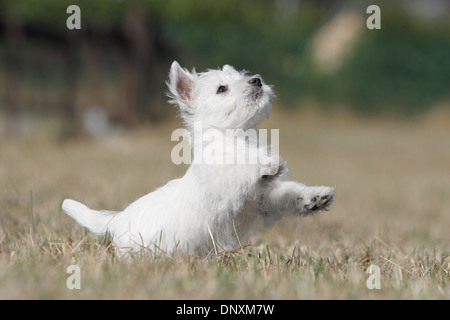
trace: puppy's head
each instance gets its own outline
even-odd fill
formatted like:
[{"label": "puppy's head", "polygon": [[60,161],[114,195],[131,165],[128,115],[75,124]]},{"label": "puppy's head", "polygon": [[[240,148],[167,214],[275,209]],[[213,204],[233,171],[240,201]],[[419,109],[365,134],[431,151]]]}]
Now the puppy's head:
[{"label": "puppy's head", "polygon": [[226,65],[221,69],[208,71],[203,73],[189,72],[174,61],[171,66],[168,83],[170,102],[179,106],[181,117],[189,131],[195,122],[201,121],[204,128],[231,129],[239,128],[244,129],[252,128],[267,118],[271,111],[271,101],[274,97],[271,87],[265,84],[259,75],[249,76],[244,72],[238,72],[232,66]]}]

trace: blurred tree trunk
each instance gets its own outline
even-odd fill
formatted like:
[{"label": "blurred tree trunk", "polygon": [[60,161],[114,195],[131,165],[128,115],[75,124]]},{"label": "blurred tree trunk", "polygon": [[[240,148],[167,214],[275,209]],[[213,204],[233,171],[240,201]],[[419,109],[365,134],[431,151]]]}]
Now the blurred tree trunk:
[{"label": "blurred tree trunk", "polygon": [[142,111],[144,103],[145,82],[145,74],[148,64],[149,52],[150,46],[146,23],[146,15],[142,8],[134,2],[130,2],[125,15],[124,28],[124,33],[128,43],[128,49],[125,55],[124,86],[124,102],[121,117],[124,123],[130,125],[136,122],[140,111]]},{"label": "blurred tree trunk", "polygon": [[88,50],[89,51],[88,58],[88,65],[90,77],[90,104],[107,109],[105,95],[105,69],[106,71],[105,58],[108,53],[109,49],[107,40],[110,36],[109,27],[105,24],[99,23],[95,23],[92,25],[93,43],[89,43]]},{"label": "blurred tree trunk", "polygon": [[166,86],[165,82],[168,72],[167,66],[170,65],[165,61],[165,57],[173,55],[166,53],[167,48],[160,36],[157,19],[154,15],[150,14],[149,28],[151,36],[151,46],[149,54],[149,71],[151,79],[149,82],[150,88],[146,88],[146,90],[153,90],[151,97],[151,99],[147,105],[147,112],[151,121],[156,122],[162,121],[164,117],[166,108],[166,97],[164,93],[166,92]]},{"label": "blurred tree trunk", "polygon": [[3,12],[3,19],[5,31],[5,37],[4,41],[5,45],[4,64],[5,72],[4,93],[4,97],[6,124],[6,136],[12,136],[18,134],[20,129],[18,125],[19,119],[22,87],[21,89],[22,67],[21,63],[23,63],[21,54],[23,46],[24,31],[22,22],[20,18],[2,10]]},{"label": "blurred tree trunk", "polygon": [[81,134],[81,111],[77,109],[78,83],[80,63],[79,62],[79,46],[80,30],[68,30],[63,52],[65,67],[65,87],[63,91],[61,104],[63,108],[63,112],[65,120],[65,125],[62,134],[62,138],[75,138]]}]

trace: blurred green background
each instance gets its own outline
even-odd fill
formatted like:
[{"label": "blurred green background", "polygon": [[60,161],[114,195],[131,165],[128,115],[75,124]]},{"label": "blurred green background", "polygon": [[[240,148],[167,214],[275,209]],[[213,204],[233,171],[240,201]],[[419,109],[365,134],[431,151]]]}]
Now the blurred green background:
[{"label": "blurred green background", "polygon": [[[36,121],[46,119],[48,127],[56,126],[55,132],[61,137],[76,136],[86,130],[99,133],[110,125],[132,126],[141,123],[158,123],[168,118],[165,81],[171,61],[177,60],[186,68],[200,71],[221,66],[227,63],[262,75],[267,83],[273,84],[278,97],[277,104],[284,108],[302,108],[310,105],[320,110],[348,111],[366,115],[417,116],[437,106],[448,106],[450,97],[450,0],[369,1],[295,0],[230,0],[224,1],[140,0],[1,0],[0,5],[0,136],[9,136],[32,132]],[[377,4],[381,10],[381,30],[369,30],[366,26],[367,6]],[[70,15],[65,9],[74,3],[81,8],[81,30],[67,30],[66,21]]]}]

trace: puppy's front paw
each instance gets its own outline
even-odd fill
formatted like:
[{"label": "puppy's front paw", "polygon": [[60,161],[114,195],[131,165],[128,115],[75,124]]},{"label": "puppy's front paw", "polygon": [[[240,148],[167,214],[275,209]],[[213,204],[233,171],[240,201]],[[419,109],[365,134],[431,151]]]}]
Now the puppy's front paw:
[{"label": "puppy's front paw", "polygon": [[329,187],[312,187],[309,193],[297,198],[296,209],[302,214],[314,213],[323,210],[328,211],[335,197],[335,188]]}]

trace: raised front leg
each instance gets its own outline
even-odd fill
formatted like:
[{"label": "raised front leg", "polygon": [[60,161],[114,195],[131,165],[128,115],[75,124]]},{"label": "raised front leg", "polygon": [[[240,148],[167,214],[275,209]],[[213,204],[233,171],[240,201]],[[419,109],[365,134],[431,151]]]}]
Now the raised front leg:
[{"label": "raised front leg", "polygon": [[260,211],[266,227],[271,227],[278,220],[284,216],[291,215],[307,215],[316,213],[323,210],[328,210],[334,200],[335,194],[335,188],[323,186],[307,186],[294,181],[290,181],[274,180],[268,187],[265,192],[261,197],[260,202]]}]

